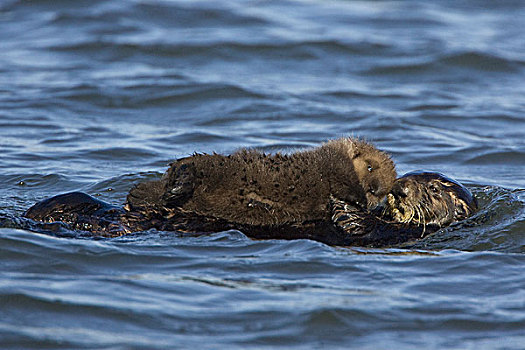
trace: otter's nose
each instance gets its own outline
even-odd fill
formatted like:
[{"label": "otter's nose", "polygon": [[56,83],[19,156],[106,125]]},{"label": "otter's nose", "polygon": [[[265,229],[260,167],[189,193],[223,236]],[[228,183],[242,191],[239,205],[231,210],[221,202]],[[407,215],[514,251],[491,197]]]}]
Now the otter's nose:
[{"label": "otter's nose", "polygon": [[394,185],[391,191],[391,192],[395,197],[399,198],[403,198],[407,197],[408,193],[408,188],[407,184],[403,181],[397,181]]}]

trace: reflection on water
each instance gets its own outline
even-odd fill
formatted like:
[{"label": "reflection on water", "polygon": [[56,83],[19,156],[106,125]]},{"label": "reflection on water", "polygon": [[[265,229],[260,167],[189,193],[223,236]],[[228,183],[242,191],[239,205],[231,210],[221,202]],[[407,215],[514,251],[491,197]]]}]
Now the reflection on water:
[{"label": "reflection on water", "polygon": [[231,152],[242,145],[272,152],[289,152],[344,135],[362,136],[393,155],[399,174],[418,169],[440,171],[468,185],[480,202],[481,210],[472,218],[419,241],[393,249],[337,248],[310,241],[254,241],[235,231],[199,236],[183,236],[162,232],[151,232],[104,240],[58,238],[15,229],[16,225],[4,220],[0,232],[0,305],[0,343],[3,348],[105,348],[272,347],[295,348],[336,347],[381,348],[520,349],[525,341],[523,300],[525,151],[524,137],[525,56],[522,24],[525,8],[520,2],[437,1],[433,3],[376,1],[236,1],[222,2],[146,1],[31,1],[11,0],[0,3],[0,152],[0,216],[16,217],[36,201],[64,191],[82,190],[115,204],[121,204],[132,184],[161,176],[172,159],[196,152]]}]

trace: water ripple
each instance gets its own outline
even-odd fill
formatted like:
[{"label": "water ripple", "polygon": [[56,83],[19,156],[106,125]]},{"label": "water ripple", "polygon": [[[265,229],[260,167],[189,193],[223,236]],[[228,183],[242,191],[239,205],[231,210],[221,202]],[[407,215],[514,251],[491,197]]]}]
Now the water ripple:
[{"label": "water ripple", "polygon": [[[520,1],[478,2],[306,1],[90,1],[8,0],[0,2],[1,53],[0,58],[0,289],[0,348],[228,348],[278,348],[295,349],[355,347],[362,349],[400,348],[405,349],[523,349],[525,323],[523,281],[525,238],[524,117],[525,42],[522,31],[525,8]],[[417,169],[440,171],[466,184],[478,199],[481,209],[472,218],[400,247],[383,249],[333,247],[307,240],[252,240],[237,230],[201,235],[150,231],[109,239],[97,239],[64,229],[55,236],[27,232],[19,215],[38,200],[76,189],[121,206],[132,184],[159,178],[172,160],[196,152],[232,152],[239,147],[252,147],[268,152],[286,152],[316,146],[327,139],[351,135],[366,138],[392,155],[399,173]]]}]

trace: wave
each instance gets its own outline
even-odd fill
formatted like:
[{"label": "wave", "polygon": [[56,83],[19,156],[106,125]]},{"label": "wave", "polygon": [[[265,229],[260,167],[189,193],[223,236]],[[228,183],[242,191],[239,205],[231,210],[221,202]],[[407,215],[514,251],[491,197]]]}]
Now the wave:
[{"label": "wave", "polygon": [[154,108],[173,105],[182,106],[188,105],[192,106],[215,101],[221,101],[245,99],[264,99],[265,95],[237,85],[225,83],[209,83],[187,82],[182,84],[162,82],[149,85],[145,85],[139,79],[134,84],[130,84],[116,92],[94,84],[72,87],[65,91],[61,91],[53,94],[59,103],[84,103],[106,108],[123,108],[134,109],[142,107]]},{"label": "wave", "polygon": [[480,153],[484,154],[477,155],[466,160],[466,164],[485,165],[506,165],[523,166],[525,163],[525,152],[517,150],[493,150],[489,150],[485,149]]},{"label": "wave", "polygon": [[382,65],[373,67],[364,71],[363,74],[372,75],[377,75],[396,74],[400,75],[411,74],[434,74],[437,72],[445,72],[449,69],[466,69],[487,72],[497,72],[516,73],[521,71],[525,65],[525,61],[517,59],[511,59],[491,53],[479,51],[466,51],[455,53],[443,53],[428,57],[420,58],[407,58],[405,63],[403,60],[397,59],[395,64]]}]

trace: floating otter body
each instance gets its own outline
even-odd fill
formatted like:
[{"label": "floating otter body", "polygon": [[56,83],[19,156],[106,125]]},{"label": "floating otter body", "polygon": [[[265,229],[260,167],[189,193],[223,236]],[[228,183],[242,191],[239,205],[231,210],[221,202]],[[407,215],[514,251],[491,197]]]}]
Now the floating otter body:
[{"label": "floating otter body", "polygon": [[110,205],[83,193],[77,192],[56,196],[38,203],[26,212],[26,217],[42,222],[62,221],[68,229],[89,231],[101,236],[116,236],[131,232],[152,229],[185,232],[215,232],[233,229],[240,230],[248,236],[257,239],[311,239],[332,245],[349,246],[369,246],[378,247],[395,245],[423,237],[453,222],[465,219],[477,210],[476,200],[465,187],[441,174],[427,172],[410,173],[397,179],[384,204],[384,208],[373,211],[357,207],[353,204],[331,197],[329,211],[332,216],[328,219],[318,219],[292,223],[251,225],[232,222],[220,218],[203,216],[195,213],[169,211],[170,216],[164,216],[160,211],[132,211]]},{"label": "floating otter body", "polygon": [[127,208],[131,211],[158,211],[167,216],[169,211],[191,213],[206,217],[212,217],[243,225],[278,225],[290,223],[299,223],[311,220],[329,220],[331,215],[329,209],[331,196],[364,209],[376,207],[391,188],[396,178],[394,164],[388,155],[366,142],[357,139],[343,138],[330,141],[317,148],[288,155],[279,154],[269,155],[252,150],[241,150],[231,155],[196,155],[181,159],[173,163],[162,179],[140,184],[131,190],[127,198]]},{"label": "floating otter body", "polygon": [[[311,239],[334,245],[385,246],[404,242],[421,237],[451,223],[468,217],[476,208],[476,203],[468,191],[458,183],[438,173],[411,173],[397,179],[393,163],[388,155],[364,141],[348,138],[330,141],[315,149],[286,155],[268,155],[255,151],[241,150],[231,155],[197,155],[177,160],[160,180],[141,183],[131,189],[123,208],[110,205],[85,194],[77,192],[56,196],[36,204],[25,213],[26,218],[45,223],[60,222],[72,230],[88,231],[103,236],[116,236],[132,232],[152,229],[183,232],[214,232],[236,229],[253,238],[264,239]],[[376,208],[382,200],[383,208]]]}]

